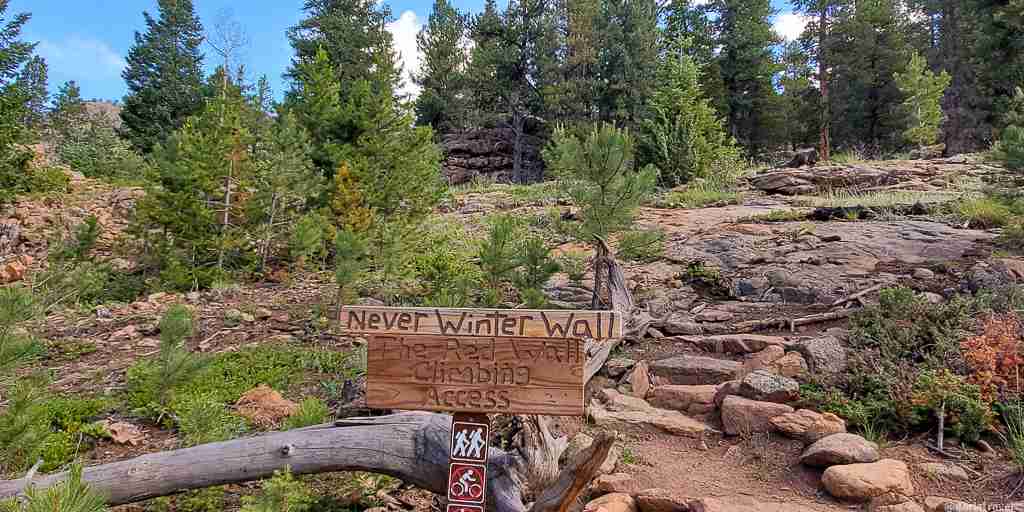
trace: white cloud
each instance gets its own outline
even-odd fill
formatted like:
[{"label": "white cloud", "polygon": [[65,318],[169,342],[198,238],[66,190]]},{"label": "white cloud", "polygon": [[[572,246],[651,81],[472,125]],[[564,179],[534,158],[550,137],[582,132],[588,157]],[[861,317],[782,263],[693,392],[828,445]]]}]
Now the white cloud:
[{"label": "white cloud", "polygon": [[787,41],[792,41],[798,39],[802,34],[809,20],[806,16],[791,12],[778,15],[772,24],[776,33]]},{"label": "white cloud", "polygon": [[411,77],[412,73],[419,71],[421,56],[417,49],[416,36],[424,24],[414,11],[406,10],[394,21],[386,25],[386,29],[392,34],[394,46],[399,55],[402,67],[403,86],[399,92],[414,97],[419,94],[420,88],[413,83]]},{"label": "white cloud", "polygon": [[67,74],[75,75],[79,74],[103,77],[119,77],[121,72],[126,66],[126,60],[105,42],[95,39],[72,35],[61,41],[40,40],[36,48],[36,52],[45,58],[51,69],[58,69]]}]

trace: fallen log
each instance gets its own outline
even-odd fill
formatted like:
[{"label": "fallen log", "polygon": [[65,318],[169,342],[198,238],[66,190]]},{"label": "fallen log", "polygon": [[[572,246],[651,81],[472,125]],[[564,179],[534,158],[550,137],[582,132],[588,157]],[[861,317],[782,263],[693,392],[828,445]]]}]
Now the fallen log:
[{"label": "fallen log", "polygon": [[[446,494],[450,432],[450,416],[427,413],[402,413],[393,415],[369,418],[355,418],[307,428],[143,455],[132,459],[83,468],[83,480],[107,499],[108,505],[121,505],[195,489],[267,478],[288,467],[295,475],[340,471],[365,471],[393,476],[405,482],[441,495]],[[544,487],[533,509],[537,512],[560,512],[573,502],[584,486],[579,483],[595,477],[614,440],[611,435],[602,435],[552,479],[553,485]],[[550,456],[525,462],[523,456],[491,447],[488,459],[488,511],[493,512],[527,512],[522,498],[525,479],[517,472],[533,463],[551,465]],[[64,472],[27,479],[0,481],[0,499],[21,495],[29,485],[43,489],[61,481],[68,475]],[[544,473],[537,468],[530,468],[532,474]]]},{"label": "fallen log", "polygon": [[736,334],[745,334],[765,330],[776,330],[789,329],[795,332],[796,327],[818,323],[848,318],[857,309],[843,309],[825,313],[815,314],[797,318],[773,318],[740,322],[734,324],[727,330],[731,333]]}]

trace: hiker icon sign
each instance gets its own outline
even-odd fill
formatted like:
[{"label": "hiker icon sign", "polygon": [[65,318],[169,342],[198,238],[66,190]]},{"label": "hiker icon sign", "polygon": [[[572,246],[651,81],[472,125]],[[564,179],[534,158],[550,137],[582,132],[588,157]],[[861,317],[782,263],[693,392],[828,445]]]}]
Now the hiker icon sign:
[{"label": "hiker icon sign", "polygon": [[484,503],[486,481],[485,476],[485,468],[482,466],[466,464],[452,463],[450,467],[448,498],[451,501],[474,503]]},{"label": "hiker icon sign", "polygon": [[452,459],[464,460],[484,463],[487,459],[487,447],[489,435],[489,425],[482,423],[478,423],[454,421],[452,425],[452,442],[450,455]]}]

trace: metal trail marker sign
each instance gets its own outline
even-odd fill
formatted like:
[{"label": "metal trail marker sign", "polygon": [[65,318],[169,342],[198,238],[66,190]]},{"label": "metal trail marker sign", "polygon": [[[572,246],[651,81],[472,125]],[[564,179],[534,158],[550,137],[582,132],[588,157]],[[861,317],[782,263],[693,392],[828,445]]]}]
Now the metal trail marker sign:
[{"label": "metal trail marker sign", "polygon": [[582,311],[410,308],[343,306],[338,313],[342,333],[365,336],[368,341],[366,382],[368,407],[387,409],[453,411],[450,451],[447,512],[485,512],[487,448],[491,425],[486,413],[513,413],[577,416],[584,415],[584,342],[589,339],[600,340],[622,337],[621,314],[609,311]]}]

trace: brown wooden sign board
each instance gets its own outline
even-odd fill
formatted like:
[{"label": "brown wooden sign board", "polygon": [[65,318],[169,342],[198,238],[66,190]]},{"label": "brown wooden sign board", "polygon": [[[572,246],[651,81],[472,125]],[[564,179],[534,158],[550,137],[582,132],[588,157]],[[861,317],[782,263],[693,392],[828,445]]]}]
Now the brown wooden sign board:
[{"label": "brown wooden sign board", "polygon": [[367,405],[373,408],[462,412],[542,414],[547,415],[580,416],[584,414],[584,395],[583,376],[584,360],[583,341],[578,339],[541,338],[471,337],[423,335],[400,336],[383,334],[369,336],[367,375]]},{"label": "brown wooden sign board", "polygon": [[339,312],[339,324],[343,334],[373,335],[377,334],[455,336],[543,338],[565,339],[569,338],[601,340],[622,338],[621,314],[611,311],[521,310],[435,308],[405,308],[342,306]]}]

